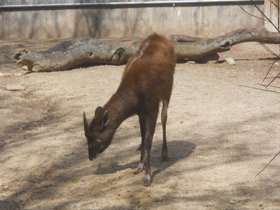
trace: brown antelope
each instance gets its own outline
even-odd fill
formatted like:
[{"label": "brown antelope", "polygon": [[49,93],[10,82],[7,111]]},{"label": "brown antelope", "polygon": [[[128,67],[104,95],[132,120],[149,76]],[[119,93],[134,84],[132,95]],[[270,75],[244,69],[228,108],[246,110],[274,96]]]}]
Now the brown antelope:
[{"label": "brown antelope", "polygon": [[140,148],[141,152],[140,162],[135,173],[141,172],[145,168],[144,185],[148,187],[151,183],[150,156],[152,141],[155,130],[159,107],[160,102],[162,101],[162,110],[161,117],[163,132],[163,141],[161,159],[163,161],[168,161],[166,134],[167,110],[172,90],[173,82],[173,78],[176,62],[176,57],[172,43],[166,38],[157,34],[152,34],[142,42],[137,53],[129,58],[123,74],[121,82],[116,92],[103,107],[97,107],[95,111],[95,115],[93,119],[89,124],[84,111],[83,116],[85,135],[87,139],[89,155],[89,159],[92,160],[105,150],[111,143],[116,130],[124,120],[133,115],[137,114],[139,118],[140,128],[142,140]]}]

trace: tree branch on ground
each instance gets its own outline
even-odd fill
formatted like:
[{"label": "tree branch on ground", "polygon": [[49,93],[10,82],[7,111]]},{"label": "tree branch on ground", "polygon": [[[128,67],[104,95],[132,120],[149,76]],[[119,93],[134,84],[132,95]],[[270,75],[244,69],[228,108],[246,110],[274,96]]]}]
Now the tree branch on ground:
[{"label": "tree branch on ground", "polygon": [[280,153],[280,151],[276,154],[275,154],[273,158],[267,163],[263,169],[259,172],[258,173],[256,176],[256,177],[262,173],[270,164]]},{"label": "tree branch on ground", "polygon": [[[140,41],[136,41],[131,44],[126,44],[119,42],[108,41],[91,38],[76,38],[71,40],[62,42],[47,51],[37,52],[31,52],[25,49],[16,53],[14,57],[19,65],[26,66],[28,71],[33,72],[59,71],[72,69],[82,65],[94,65],[105,64],[118,65],[125,64],[128,58],[133,54],[137,52]],[[173,42],[178,60],[190,60],[199,61],[205,59],[207,56],[230,50],[231,46],[244,42],[255,42],[279,44],[280,42],[280,34],[266,31],[265,29],[254,29],[250,30],[240,29],[227,34],[213,38],[200,38],[181,35],[173,35],[168,38]]]}]

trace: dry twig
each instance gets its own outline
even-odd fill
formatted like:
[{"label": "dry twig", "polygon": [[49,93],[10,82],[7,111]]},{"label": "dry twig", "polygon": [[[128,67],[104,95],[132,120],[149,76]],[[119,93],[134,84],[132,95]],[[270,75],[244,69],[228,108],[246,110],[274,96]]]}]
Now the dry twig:
[{"label": "dry twig", "polygon": [[274,156],[266,165],[256,176],[256,177],[264,171],[270,164],[280,153],[280,151],[275,155]]}]

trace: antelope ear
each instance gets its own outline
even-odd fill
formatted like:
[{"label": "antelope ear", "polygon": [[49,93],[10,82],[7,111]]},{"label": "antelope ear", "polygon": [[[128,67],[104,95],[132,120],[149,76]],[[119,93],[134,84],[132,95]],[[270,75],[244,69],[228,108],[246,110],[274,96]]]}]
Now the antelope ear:
[{"label": "antelope ear", "polygon": [[97,115],[102,109],[102,107],[100,106],[98,106],[95,111],[95,115]]},{"label": "antelope ear", "polygon": [[102,120],[102,124],[104,129],[108,124],[110,120],[109,117],[107,110],[104,112],[104,114]]}]

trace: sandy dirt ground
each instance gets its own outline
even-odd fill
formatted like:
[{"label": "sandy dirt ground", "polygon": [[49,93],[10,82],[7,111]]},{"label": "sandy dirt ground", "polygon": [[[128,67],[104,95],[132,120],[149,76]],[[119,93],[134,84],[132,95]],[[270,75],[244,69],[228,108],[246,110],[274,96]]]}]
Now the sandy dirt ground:
[{"label": "sandy dirt ground", "polygon": [[[170,161],[160,162],[162,138],[161,124],[159,119],[153,142],[152,153],[152,170],[153,182],[150,187],[143,187],[144,173],[133,175],[141,155],[136,150],[140,142],[140,130],[137,117],[128,118],[118,129],[111,145],[98,159],[92,162],[88,160],[87,146],[83,131],[82,112],[86,111],[91,118],[96,107],[105,103],[118,87],[124,66],[96,66],[79,68],[63,72],[35,73],[24,75],[21,69],[12,58],[14,53],[23,48],[36,51],[44,50],[54,45],[59,40],[40,41],[0,41],[0,72],[9,74],[9,77],[0,77],[0,114],[1,118],[0,137],[0,210],[47,210],[146,209],[231,210],[258,209],[273,210],[280,209],[280,157],[276,158],[262,174],[255,176],[280,149],[280,82],[276,81],[267,89],[260,85],[269,83],[271,76],[278,74],[280,65],[276,62],[268,79],[262,82],[266,72],[273,61],[272,56],[257,43],[247,43],[234,46],[230,51],[220,54],[220,63],[197,64],[193,63],[177,64],[173,92],[170,103],[167,131]],[[21,91],[8,91],[4,88],[9,84],[20,84],[26,88]],[[227,57],[234,57],[237,63],[234,67],[222,61]],[[278,54],[279,48],[275,45],[268,45]]]}]

